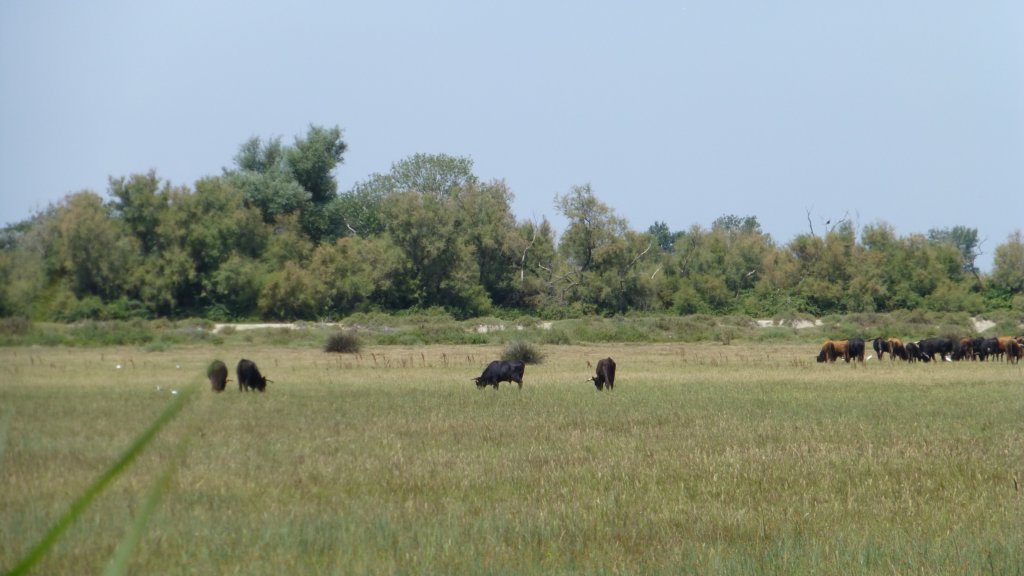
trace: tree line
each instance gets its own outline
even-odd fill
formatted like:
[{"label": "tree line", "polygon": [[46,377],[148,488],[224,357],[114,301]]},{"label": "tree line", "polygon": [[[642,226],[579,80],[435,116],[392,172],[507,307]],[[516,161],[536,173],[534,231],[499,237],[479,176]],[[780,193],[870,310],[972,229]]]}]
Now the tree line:
[{"label": "tree line", "polygon": [[459,319],[509,311],[552,318],[635,312],[739,314],[761,317],[790,313],[884,312],[905,309],[978,312],[1001,308],[1024,309],[1024,239],[1018,230],[996,248],[992,273],[981,273],[974,264],[980,249],[977,230],[961,226],[899,237],[885,222],[857,228],[844,219],[818,234],[811,230],[780,246],[762,230],[755,216],[724,215],[709,225],[674,231],[657,221],[643,231],[634,230],[585,183],[556,196],[554,206],[569,224],[558,236],[547,219],[521,220],[511,212],[512,192],[503,180],[480,181],[469,158],[420,154],[396,162],[387,174],[375,174],[340,193],[334,176],[347,148],[341,129],[313,125],[290,145],[277,138],[252,138],[240,146],[232,167],[187,187],[163,182],[154,171],[109,179],[108,200],[91,190],[77,193],[0,232],[0,315],[59,321],[145,317],[204,317],[212,319],[328,319],[359,312],[443,308]]}]

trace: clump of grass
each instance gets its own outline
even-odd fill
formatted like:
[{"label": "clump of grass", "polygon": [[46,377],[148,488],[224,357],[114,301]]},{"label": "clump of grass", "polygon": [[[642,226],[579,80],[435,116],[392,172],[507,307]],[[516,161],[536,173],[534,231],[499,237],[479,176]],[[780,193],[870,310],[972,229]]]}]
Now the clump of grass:
[{"label": "clump of grass", "polygon": [[361,342],[358,336],[352,332],[345,331],[333,333],[329,336],[325,347],[325,352],[342,353],[347,353],[354,354],[359,352],[361,348]]},{"label": "clump of grass", "polygon": [[528,364],[539,364],[543,362],[544,355],[537,346],[531,343],[523,341],[513,341],[506,346],[502,354],[502,360],[518,360]]}]

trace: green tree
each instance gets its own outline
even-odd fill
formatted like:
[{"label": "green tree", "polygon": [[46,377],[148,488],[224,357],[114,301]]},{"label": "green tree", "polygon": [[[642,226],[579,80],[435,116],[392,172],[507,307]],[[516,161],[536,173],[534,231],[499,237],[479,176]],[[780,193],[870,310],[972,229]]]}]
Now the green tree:
[{"label": "green tree", "polygon": [[470,158],[453,156],[442,154],[416,154],[394,164],[388,177],[390,181],[389,185],[391,192],[415,192],[446,197],[478,183],[478,179],[473,173],[473,163]]},{"label": "green tree", "polygon": [[401,254],[386,236],[369,238],[340,238],[332,244],[322,244],[314,251],[308,272],[317,279],[320,290],[318,300],[322,306],[320,314],[324,316],[342,315],[371,309],[376,304],[386,305],[391,301],[392,281],[400,266]]},{"label": "green tree", "polygon": [[468,183],[463,189],[451,193],[457,200],[459,219],[459,233],[469,245],[478,273],[478,283],[488,294],[491,301],[505,305],[512,303],[515,297],[516,256],[524,250],[521,237],[516,232],[516,220],[511,209],[512,193],[502,180],[486,184]]},{"label": "green tree", "polygon": [[644,257],[650,254],[655,242],[648,234],[637,234],[629,230],[625,220],[615,215],[614,211],[595,197],[589,184],[574,187],[564,195],[556,197],[556,207],[570,222],[559,243],[559,252],[571,273],[561,277],[566,289],[562,292],[580,299],[585,307],[608,311],[623,312],[632,304],[648,303],[649,287],[640,277],[641,264]]},{"label": "green tree", "polygon": [[457,315],[463,316],[479,314],[490,306],[479,282],[479,273],[474,266],[468,246],[461,235],[458,206],[451,197],[408,191],[391,194],[384,208],[387,234],[404,255],[403,271],[396,280],[399,294],[405,295],[406,305],[423,307],[442,306]]},{"label": "green tree", "polygon": [[529,221],[519,224],[517,228],[517,240],[514,244],[517,263],[517,287],[515,297],[516,304],[535,311],[540,311],[554,307],[557,299],[555,274],[558,266],[558,260],[554,230],[546,219],[542,219],[540,223]]},{"label": "green tree", "polygon": [[296,182],[309,193],[310,202],[303,205],[301,211],[301,220],[304,231],[315,244],[345,235],[342,218],[341,205],[337,203],[337,184],[333,174],[336,167],[343,163],[343,155],[348,146],[342,139],[342,132],[339,127],[327,128],[312,125],[304,138],[297,138],[293,147],[289,148],[286,155],[290,171]]},{"label": "green tree", "polygon": [[979,271],[975,264],[977,257],[981,255],[977,229],[963,226],[954,226],[953,228],[937,229],[929,229],[927,238],[932,242],[951,245],[958,250],[960,258],[960,265],[963,271],[978,277]]},{"label": "green tree", "polygon": [[445,197],[477,185],[479,179],[472,173],[473,164],[471,159],[440,154],[417,154],[392,164],[391,170],[386,174],[373,173],[366,181],[356,183],[350,191],[340,195],[336,203],[338,219],[345,235],[350,235],[366,237],[383,233],[386,228],[383,213],[383,203],[393,194],[409,192]]},{"label": "green tree", "polygon": [[385,229],[382,211],[383,203],[389,194],[394,191],[390,185],[390,179],[380,175],[372,175],[368,181],[358,183],[348,192],[341,194],[335,202],[337,208],[339,221],[343,228],[343,235],[366,237],[382,234]]},{"label": "green tree", "polygon": [[337,185],[332,172],[342,161],[347,145],[342,139],[342,132],[339,127],[327,128],[311,125],[305,137],[297,138],[291,147],[282,146],[279,138],[272,138],[265,143],[255,137],[242,144],[235,158],[235,170],[225,170],[225,176],[234,187],[242,191],[247,201],[259,209],[265,222],[273,223],[283,216],[297,213],[305,234],[315,243],[344,235],[341,205],[337,203]]},{"label": "green tree", "polygon": [[107,302],[123,295],[127,272],[135,268],[134,262],[139,252],[138,245],[123,229],[118,221],[112,218],[110,212],[97,194],[87,191],[67,196],[56,211],[56,242],[54,247],[59,265],[59,275],[67,281],[74,294],[80,298],[93,294]]},{"label": "green tree", "polygon": [[258,313],[259,299],[266,275],[265,266],[255,259],[235,252],[214,271],[204,278],[205,291],[209,296],[209,309],[222,319],[239,319],[254,316]]},{"label": "green tree", "polygon": [[288,261],[278,270],[270,273],[262,288],[258,302],[260,314],[264,317],[278,320],[317,319],[325,304],[317,297],[323,293],[317,279],[306,272],[299,262]]},{"label": "green tree", "polygon": [[998,288],[1013,294],[1019,294],[1024,293],[1024,237],[1021,230],[1017,230],[1008,236],[1006,243],[997,247],[994,254],[994,265],[991,280]]},{"label": "green tree", "polygon": [[253,137],[241,145],[238,153],[235,157],[236,170],[225,170],[224,176],[231,185],[242,192],[247,202],[259,210],[265,222],[273,223],[278,216],[295,213],[310,201],[311,194],[296,181],[287,164],[287,151],[282,145],[279,138],[273,138],[264,143],[257,137]]},{"label": "green tree", "polygon": [[333,174],[336,167],[344,162],[343,156],[348,146],[342,139],[343,134],[339,127],[327,128],[311,125],[305,137],[296,139],[294,145],[285,151],[288,166],[292,175],[301,187],[309,193],[313,204],[322,205],[334,200],[337,194],[337,184]]},{"label": "green tree", "polygon": [[674,251],[674,247],[676,236],[672,234],[667,224],[663,222],[657,221],[649,227],[647,233],[651,236],[654,241],[656,246],[663,252],[670,253]]},{"label": "green tree", "polygon": [[39,309],[46,294],[48,285],[52,284],[49,272],[56,269],[56,265],[48,266],[48,252],[52,252],[53,209],[38,214],[27,220],[5,227],[0,236],[0,316],[12,316],[17,315],[33,318],[41,318]]},{"label": "green tree", "polygon": [[568,221],[568,226],[559,243],[559,250],[568,261],[581,273],[587,271],[594,265],[596,252],[601,248],[610,244],[625,234],[627,228],[626,221],[616,216],[610,207],[598,200],[592,191],[590,184],[574,186],[564,195],[556,196],[555,203],[557,209]]},{"label": "green tree", "polygon": [[157,241],[157,227],[163,214],[168,208],[167,194],[161,192],[160,182],[154,169],[145,174],[134,174],[128,177],[109,178],[109,192],[113,199],[114,214],[118,216],[132,234],[139,240],[143,253],[149,253],[159,249]]}]

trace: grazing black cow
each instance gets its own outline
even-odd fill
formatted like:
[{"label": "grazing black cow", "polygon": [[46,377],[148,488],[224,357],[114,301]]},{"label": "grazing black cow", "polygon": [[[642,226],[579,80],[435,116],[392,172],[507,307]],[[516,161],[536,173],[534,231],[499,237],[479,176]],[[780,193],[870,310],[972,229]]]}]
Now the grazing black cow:
[{"label": "grazing black cow", "polygon": [[923,358],[921,353],[920,348],[917,342],[910,342],[905,344],[905,350],[908,362],[916,362],[919,360],[927,361],[926,357]]},{"label": "grazing black cow", "polygon": [[491,384],[497,391],[499,382],[516,382],[519,388],[522,388],[523,377],[525,369],[525,365],[522,361],[516,360],[509,361],[499,360],[495,360],[488,365],[480,376],[473,379],[480,390]]},{"label": "grazing black cow", "polygon": [[848,355],[847,362],[851,359],[857,360],[863,363],[865,358],[865,341],[860,338],[852,338],[848,340]]},{"label": "grazing black cow", "polygon": [[976,337],[971,340],[972,359],[977,360],[985,360],[985,355],[983,350],[984,346],[985,338],[983,337]]},{"label": "grazing black cow", "polygon": [[999,354],[998,338],[993,337],[989,338],[979,338],[974,343],[974,351],[979,360],[986,361],[989,357],[998,358]]},{"label": "grazing black cow", "polygon": [[597,390],[601,391],[606,384],[609,391],[613,390],[616,370],[616,364],[612,358],[608,357],[598,361],[596,369],[596,375],[590,378],[593,382]]},{"label": "grazing black cow", "polygon": [[889,340],[881,337],[877,337],[872,340],[872,345],[877,357],[880,362],[886,352],[892,352]]},{"label": "grazing black cow", "polygon": [[228,369],[224,362],[215,359],[209,366],[207,372],[207,376],[210,382],[212,390],[215,392],[222,392],[225,388],[228,381]]},{"label": "grazing black cow", "polygon": [[940,360],[946,360],[946,356],[952,354],[953,350],[953,342],[951,338],[934,337],[921,340],[918,344],[920,351],[920,355],[930,361],[934,361],[937,354]]},{"label": "grazing black cow", "polygon": [[250,389],[257,390],[261,392],[265,391],[266,384],[272,381],[261,375],[255,363],[244,358],[239,361],[236,372],[240,391],[247,391]]}]

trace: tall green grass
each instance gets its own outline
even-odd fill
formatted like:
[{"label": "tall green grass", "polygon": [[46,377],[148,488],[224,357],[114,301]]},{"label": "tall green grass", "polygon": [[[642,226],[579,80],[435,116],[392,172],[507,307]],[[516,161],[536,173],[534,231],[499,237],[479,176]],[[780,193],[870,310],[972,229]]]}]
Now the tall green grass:
[{"label": "tall green grass", "polygon": [[[341,356],[320,352],[322,342],[310,349],[225,345],[144,352],[134,349],[0,349],[0,405],[9,410],[5,449],[0,455],[0,569],[9,569],[66,509],[168,405],[171,390],[202,376],[211,358],[252,358],[273,382],[265,394],[202,391],[80,517],[42,560],[37,573],[96,573],[106,567],[170,462],[181,461],[127,564],[127,573],[313,573],[1018,574],[1024,571],[1024,399],[1022,366],[995,364],[815,364],[816,345],[697,344],[545,346],[545,364],[527,366],[524,387],[477,391],[470,378],[501,352],[501,346],[366,347],[360,354]],[[620,368],[614,392],[595,392],[587,363],[613,356]]]}]

